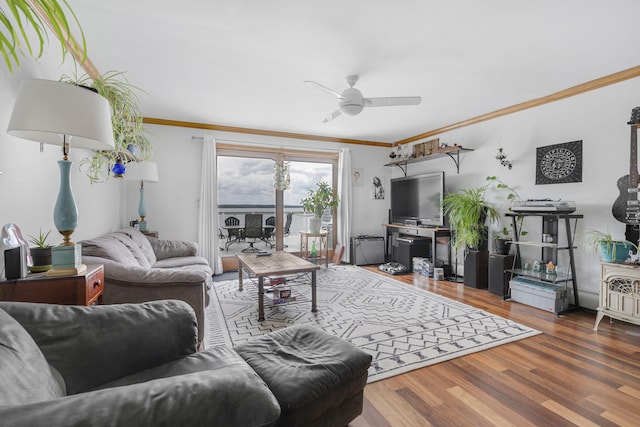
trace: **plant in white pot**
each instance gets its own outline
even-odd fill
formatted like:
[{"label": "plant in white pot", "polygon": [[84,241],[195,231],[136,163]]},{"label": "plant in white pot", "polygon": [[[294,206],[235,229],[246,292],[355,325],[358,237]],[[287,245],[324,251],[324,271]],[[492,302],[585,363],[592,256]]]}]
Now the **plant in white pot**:
[{"label": "plant in white pot", "polygon": [[322,223],[322,217],[325,211],[329,208],[336,208],[339,203],[339,197],[335,191],[325,182],[318,182],[316,185],[317,189],[309,189],[307,197],[301,200],[301,204],[305,212],[313,214],[313,217],[309,221],[310,232],[315,233],[319,233]]}]

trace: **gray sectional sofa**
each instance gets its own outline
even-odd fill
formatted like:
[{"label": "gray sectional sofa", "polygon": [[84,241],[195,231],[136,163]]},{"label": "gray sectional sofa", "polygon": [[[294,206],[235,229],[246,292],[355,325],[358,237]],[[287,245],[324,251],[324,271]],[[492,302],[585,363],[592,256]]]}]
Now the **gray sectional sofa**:
[{"label": "gray sectional sofa", "polygon": [[123,305],[73,306],[0,301],[0,424],[14,427],[189,426],[269,426],[332,427],[345,426],[363,411],[363,393],[372,356],[348,342],[308,325],[293,326],[252,339],[234,348],[219,345],[196,353],[196,324],[193,312],[185,302],[175,300]]},{"label": "gray sectional sofa", "polygon": [[105,283],[103,300],[105,304],[136,303],[168,299],[182,300],[189,304],[195,312],[198,326],[198,343],[202,344],[205,328],[205,308],[209,302],[208,292],[212,283],[212,271],[206,259],[197,255],[198,249],[196,242],[160,239],[148,236],[133,228],[127,228],[111,233],[81,241],[84,264],[104,264]]}]

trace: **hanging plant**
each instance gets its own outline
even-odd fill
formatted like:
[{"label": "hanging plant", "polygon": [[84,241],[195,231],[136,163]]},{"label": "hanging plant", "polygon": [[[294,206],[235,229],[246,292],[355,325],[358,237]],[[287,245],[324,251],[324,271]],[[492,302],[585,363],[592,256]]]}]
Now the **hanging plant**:
[{"label": "hanging plant", "polygon": [[94,79],[86,74],[79,78],[63,75],[61,80],[66,82],[89,87],[94,89],[108,100],[112,109],[112,121],[115,146],[114,150],[97,152],[92,156],[81,160],[80,167],[87,175],[92,183],[102,182],[109,177],[109,169],[119,161],[124,162],[146,160],[153,155],[153,146],[145,134],[142,118],[138,110],[138,98],[135,92],[142,90],[129,83],[123,72],[109,71]]},{"label": "hanging plant", "polygon": [[[5,0],[8,11],[0,9],[0,52],[10,73],[15,66],[20,67],[20,57],[19,52],[21,47],[25,46],[30,56],[40,58],[43,54],[45,42],[48,41],[48,31],[52,31],[58,40],[64,57],[68,49],[66,44],[71,44],[82,61],[86,58],[86,44],[84,34],[76,16],[66,0]],[[73,18],[71,22],[75,22],[81,36],[80,47],[71,36],[70,21],[67,15]],[[38,42],[36,51],[26,32],[33,33]]]}]

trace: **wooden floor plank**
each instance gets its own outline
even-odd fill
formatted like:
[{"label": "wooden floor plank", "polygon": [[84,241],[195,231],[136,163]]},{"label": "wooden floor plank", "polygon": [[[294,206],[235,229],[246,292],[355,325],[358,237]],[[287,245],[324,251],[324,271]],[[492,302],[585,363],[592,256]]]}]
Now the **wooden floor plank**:
[{"label": "wooden floor plank", "polygon": [[[359,427],[414,426],[474,426],[495,425],[533,426],[538,425],[573,426],[577,425],[626,426],[638,425],[640,414],[640,327],[623,322],[601,322],[598,332],[594,331],[595,313],[585,309],[559,317],[523,304],[505,301],[499,296],[458,283],[421,278],[415,281],[412,275],[392,276],[409,286],[415,286],[540,330],[543,334],[434,365],[370,384],[365,389],[364,413],[350,425]],[[382,275],[375,267],[365,267]]]}]

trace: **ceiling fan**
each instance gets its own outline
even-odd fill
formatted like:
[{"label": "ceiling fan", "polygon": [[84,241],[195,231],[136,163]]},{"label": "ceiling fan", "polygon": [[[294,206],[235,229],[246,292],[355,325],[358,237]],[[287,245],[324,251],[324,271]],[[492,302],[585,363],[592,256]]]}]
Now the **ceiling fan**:
[{"label": "ceiling fan", "polygon": [[354,116],[360,113],[364,108],[375,107],[411,105],[417,105],[421,103],[421,96],[401,97],[385,97],[365,98],[359,90],[354,87],[360,77],[357,75],[348,75],[346,80],[350,87],[341,92],[341,93],[313,81],[304,81],[309,84],[327,93],[337,97],[338,101],[338,109],[333,112],[322,121],[325,123],[330,122],[342,114]]}]

